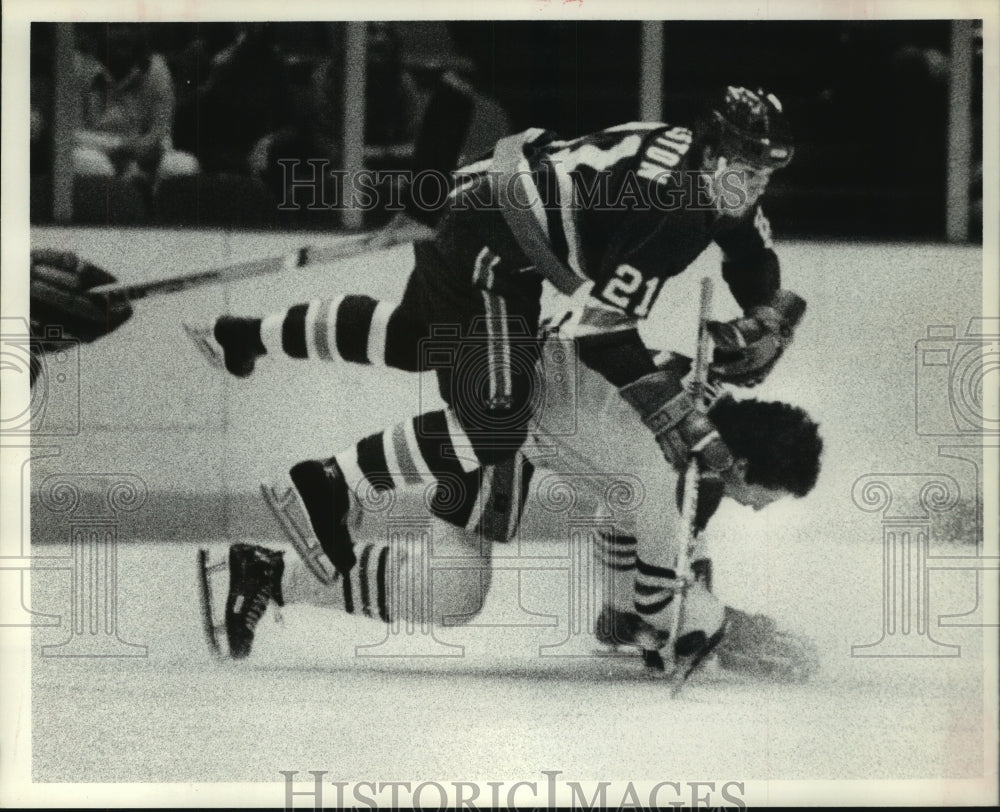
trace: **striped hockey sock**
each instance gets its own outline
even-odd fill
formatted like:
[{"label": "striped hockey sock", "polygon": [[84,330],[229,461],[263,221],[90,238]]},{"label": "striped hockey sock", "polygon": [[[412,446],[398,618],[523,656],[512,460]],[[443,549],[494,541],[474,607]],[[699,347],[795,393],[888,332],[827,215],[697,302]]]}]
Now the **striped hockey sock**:
[{"label": "striped hockey sock", "polygon": [[449,504],[468,505],[467,515],[448,520],[460,525],[464,523],[472,509],[478,487],[479,464],[463,431],[450,410],[436,410],[400,423],[390,429],[368,436],[334,457],[345,478],[348,489],[355,495],[354,505],[364,505],[371,496],[378,503],[378,493],[406,486],[437,485],[433,499],[439,503],[443,499]]},{"label": "striped hockey sock", "polygon": [[635,536],[600,533],[594,547],[594,557],[602,569],[603,603],[621,611],[634,612],[634,583],[637,565],[637,544]]},{"label": "striped hockey sock", "polygon": [[391,546],[387,540],[360,542],[355,547],[359,563],[345,576],[340,577],[332,584],[320,581],[303,561],[296,557],[287,558],[286,573],[283,586],[285,601],[290,604],[304,604],[335,609],[389,623],[392,612],[392,604],[389,598],[390,568],[393,564],[390,554]]},{"label": "striped hockey sock", "polygon": [[282,312],[269,315],[260,321],[260,340],[270,356],[300,359],[341,360],[355,363],[386,366],[386,344],[389,320],[396,308],[392,303],[380,302],[370,297],[361,295],[345,295],[326,300],[315,300],[305,304],[297,304]]},{"label": "striped hockey sock", "polygon": [[359,562],[340,583],[339,587],[342,591],[343,611],[388,623],[390,619],[390,603],[388,590],[389,576],[390,544],[384,540],[356,545],[355,551]]},{"label": "striped hockey sock", "polygon": [[634,607],[637,613],[650,624],[658,628],[666,628],[665,619],[670,610],[678,584],[675,570],[647,563],[637,557],[636,563]]},{"label": "striped hockey sock", "polygon": [[637,566],[636,537],[627,535],[613,535],[605,533],[601,533],[598,539],[595,552],[596,557],[606,568],[618,572],[633,572]]}]

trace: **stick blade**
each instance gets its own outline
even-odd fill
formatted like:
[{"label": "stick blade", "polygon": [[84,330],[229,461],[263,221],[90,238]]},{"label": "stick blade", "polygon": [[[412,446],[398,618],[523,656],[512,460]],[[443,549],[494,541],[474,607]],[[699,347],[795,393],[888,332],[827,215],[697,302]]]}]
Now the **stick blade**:
[{"label": "stick blade", "polygon": [[215,340],[212,326],[208,324],[198,325],[182,322],[185,333],[194,344],[199,353],[204,357],[213,368],[225,371],[222,349]]}]

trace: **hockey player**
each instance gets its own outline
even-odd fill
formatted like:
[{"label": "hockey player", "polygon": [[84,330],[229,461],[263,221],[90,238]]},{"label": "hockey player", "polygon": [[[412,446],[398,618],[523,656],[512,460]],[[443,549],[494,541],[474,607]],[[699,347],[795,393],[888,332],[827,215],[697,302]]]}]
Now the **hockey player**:
[{"label": "hockey player", "polygon": [[[297,502],[286,497],[280,515],[299,556],[291,561],[286,574],[282,553],[242,544],[231,547],[226,629],[231,655],[242,658],[250,652],[256,625],[269,602],[300,601],[331,606],[388,623],[395,620],[429,623],[446,615],[472,617],[482,606],[489,574],[492,541],[507,542],[515,533],[534,473],[538,501],[545,503],[546,484],[571,488],[579,507],[615,526],[612,534],[601,534],[593,549],[604,572],[603,607],[596,632],[600,642],[641,647],[650,666],[663,666],[659,652],[669,641],[674,598],[681,585],[674,566],[684,534],[680,506],[683,480],[677,467],[665,465],[654,444],[649,443],[636,413],[598,373],[582,367],[578,378],[561,385],[579,387],[579,431],[565,434],[551,431],[576,406],[563,390],[554,392],[553,409],[534,415],[531,440],[516,457],[488,471],[468,518],[467,547],[478,560],[459,570],[449,569],[445,579],[412,576],[432,570],[433,562],[412,560],[430,553],[400,541],[388,541],[378,533],[359,537],[354,545],[360,564],[341,576],[327,559],[305,516],[295,514]],[[822,446],[817,427],[802,410],[785,404],[732,399],[728,394],[716,400],[709,410],[710,435],[718,434],[711,455],[730,454],[729,465],[704,466],[694,527],[698,530],[692,556],[696,582],[687,589],[675,652],[682,657],[702,654],[721,638],[724,621],[728,627],[719,655],[722,664],[752,673],[802,677],[815,667],[814,656],[806,643],[779,632],[772,621],[722,606],[711,592],[711,562],[702,532],[723,497],[758,510],[781,498],[809,494],[818,476]],[[649,395],[655,386],[664,398],[660,408],[673,413],[692,407],[690,395],[681,383],[686,367],[673,356],[640,382]],[[662,445],[687,455],[692,451],[680,428],[665,424],[659,434]],[[572,352],[574,344],[549,335],[544,350]],[[610,493],[621,495],[621,485],[633,491],[628,499],[608,499]],[[544,512],[544,503],[535,524],[557,517]]]},{"label": "hockey player", "polygon": [[[344,574],[357,562],[348,532],[366,490],[387,491],[410,481],[462,482],[512,458],[525,441],[533,402],[548,384],[536,337],[540,321],[573,311],[577,335],[594,339],[581,346],[580,360],[621,391],[654,370],[638,331],[638,321],[647,317],[665,282],[688,267],[714,240],[724,251],[723,276],[745,316],[730,323],[712,323],[716,347],[713,379],[752,387],[766,376],[790,341],[806,303],[781,287],[779,263],[771,242],[770,226],[758,202],[772,174],[791,160],[793,148],[778,99],[764,92],[730,86],[704,120],[691,127],[658,123],[630,123],[572,140],[559,140],[550,132],[531,130],[500,140],[488,158],[460,170],[450,203],[432,239],[415,243],[416,264],[398,305],[357,294],[300,304],[262,319],[222,316],[209,329],[227,369],[236,376],[248,376],[261,356],[340,360],[412,371],[436,371],[445,406],[368,437],[327,459],[304,460],[290,468],[291,481],[330,560]],[[681,433],[689,437],[705,430],[690,413],[682,418]],[[437,515],[459,526],[466,520],[461,510],[441,509]]]}]

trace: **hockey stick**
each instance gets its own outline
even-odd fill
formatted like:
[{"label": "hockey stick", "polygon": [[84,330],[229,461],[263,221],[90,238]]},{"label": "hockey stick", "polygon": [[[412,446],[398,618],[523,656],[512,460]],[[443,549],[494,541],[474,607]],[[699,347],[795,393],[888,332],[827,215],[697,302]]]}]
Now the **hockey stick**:
[{"label": "hockey stick", "polygon": [[[684,672],[678,672],[675,650],[686,591],[692,579],[689,555],[694,542],[700,475],[700,464],[697,456],[693,455],[689,461],[686,469],[681,513],[682,517],[683,536],[678,553],[675,572],[682,585],[675,598],[675,610],[672,615],[669,641],[669,653],[673,669],[670,676],[673,684],[672,695],[676,696],[687,679],[704,657],[705,652],[693,660]],[[697,346],[694,370],[692,395],[696,409],[704,410],[704,394],[707,378],[711,337],[706,326],[710,315],[712,292],[712,280],[706,277],[701,280],[701,288]]]},{"label": "hockey stick", "polygon": [[295,270],[358,256],[410,242],[427,232],[426,227],[415,224],[409,226],[391,224],[383,229],[355,236],[329,246],[305,246],[280,256],[246,261],[200,272],[106,290],[94,289],[91,294],[105,297],[109,303],[132,301],[150,296],[185,291],[206,285],[237,281],[288,270]]}]

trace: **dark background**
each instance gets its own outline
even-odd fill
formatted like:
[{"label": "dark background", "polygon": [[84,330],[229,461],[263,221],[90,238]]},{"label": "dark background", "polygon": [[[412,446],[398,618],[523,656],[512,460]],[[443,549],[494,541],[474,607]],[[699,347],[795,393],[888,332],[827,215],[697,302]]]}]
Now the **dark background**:
[{"label": "dark background", "polygon": [[[949,21],[677,21],[664,24],[664,118],[686,124],[709,95],[728,83],[764,87],[781,98],[797,139],[796,160],[774,177],[766,205],[777,230],[787,236],[944,239],[949,63]],[[394,23],[369,26],[366,142],[371,145],[368,164],[374,168],[406,168],[434,76],[447,69],[458,73],[481,94],[480,147],[509,131],[537,125],[571,136],[639,118],[640,22],[508,22]],[[157,24],[146,27],[151,47],[166,57],[179,92],[174,146],[199,152],[202,170],[197,182],[165,184],[151,197],[111,210],[107,201],[122,190],[99,190],[97,208],[78,187],[74,202],[77,221],[201,226],[213,224],[292,228],[336,224],[335,218],[275,211],[276,188],[264,177],[253,177],[240,162],[211,156],[209,145],[247,141],[282,127],[294,133],[311,101],[311,78],[325,61],[333,81],[338,77],[342,32],[337,24],[291,23],[256,24],[257,44],[235,70],[227,92],[214,99],[192,102],[191,91],[211,72],[210,56],[232,40],[238,24]],[[32,106],[49,110],[53,26],[32,25]],[[32,221],[47,222],[51,143],[42,139],[32,147]],[[975,200],[981,200],[981,45],[975,48],[973,210],[972,240],[981,239]],[[101,26],[76,26],[77,45],[100,40]],[[308,138],[289,136],[288,154],[316,154]],[[336,113],[337,98],[326,98],[327,112]]]}]

